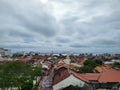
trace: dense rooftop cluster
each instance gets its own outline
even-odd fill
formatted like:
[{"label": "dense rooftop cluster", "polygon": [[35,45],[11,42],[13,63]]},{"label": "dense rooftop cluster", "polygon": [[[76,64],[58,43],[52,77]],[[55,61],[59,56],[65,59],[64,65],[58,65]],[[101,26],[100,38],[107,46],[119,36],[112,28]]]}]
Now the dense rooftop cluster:
[{"label": "dense rooftop cluster", "polygon": [[[39,80],[33,80],[35,86],[37,82],[37,85],[40,90],[42,89],[46,90],[47,89],[60,90],[64,90],[65,88],[78,88],[78,86],[80,90],[86,90],[85,87],[88,90],[92,90],[100,88],[105,88],[110,89],[115,88],[119,88],[120,82],[120,54],[101,54],[97,55],[89,54],[81,54],[77,55],[71,54],[58,54],[58,55],[51,53],[42,55],[37,53],[21,54],[19,54],[17,53],[10,57],[2,57],[1,55],[1,58],[7,58],[6,60],[2,60],[1,59],[0,64],[3,65],[8,62],[14,62],[19,61],[29,65],[33,67],[41,66],[42,68],[42,74],[37,76]],[[74,89],[76,90],[78,89]]]}]

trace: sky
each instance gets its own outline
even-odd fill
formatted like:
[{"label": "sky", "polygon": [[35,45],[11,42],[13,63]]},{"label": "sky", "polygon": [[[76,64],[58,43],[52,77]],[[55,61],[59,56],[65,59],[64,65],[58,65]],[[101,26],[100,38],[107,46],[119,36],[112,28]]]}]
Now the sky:
[{"label": "sky", "polygon": [[12,50],[21,50],[26,51],[37,50],[41,52],[47,52],[51,51],[58,52],[67,52],[90,53],[120,53],[120,0],[11,0],[0,0],[0,47],[3,48],[8,48]]}]

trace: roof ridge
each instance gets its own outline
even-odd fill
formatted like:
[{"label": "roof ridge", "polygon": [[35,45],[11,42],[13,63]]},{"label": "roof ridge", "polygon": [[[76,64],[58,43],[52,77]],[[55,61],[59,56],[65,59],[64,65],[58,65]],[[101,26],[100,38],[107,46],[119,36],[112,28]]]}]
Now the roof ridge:
[{"label": "roof ridge", "polygon": [[110,68],[106,70],[101,73],[100,74],[98,78],[98,82],[103,74],[104,73],[109,71],[110,69],[114,70],[116,69]]},{"label": "roof ridge", "polygon": [[[75,72],[70,70],[70,76],[72,74],[73,75],[77,78],[81,79],[82,78],[84,78],[82,80],[86,82],[88,82],[90,81],[86,78],[82,76],[77,77],[78,76],[74,74],[79,74]],[[82,77],[81,78],[80,78],[78,77]],[[86,80],[83,80],[84,79]]]}]

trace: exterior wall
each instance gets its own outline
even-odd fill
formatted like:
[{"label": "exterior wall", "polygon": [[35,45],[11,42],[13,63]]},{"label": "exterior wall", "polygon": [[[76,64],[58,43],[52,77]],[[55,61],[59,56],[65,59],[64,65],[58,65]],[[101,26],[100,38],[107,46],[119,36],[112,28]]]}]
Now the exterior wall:
[{"label": "exterior wall", "polygon": [[5,53],[3,49],[0,49],[0,54],[1,56],[5,55]]},{"label": "exterior wall", "polygon": [[70,64],[71,60],[68,54],[65,60],[64,58],[64,62],[67,64]]},{"label": "exterior wall", "polygon": [[119,62],[120,64],[120,60],[116,60],[112,59],[114,60],[107,62],[107,61],[103,63],[106,64],[113,64],[115,62]]},{"label": "exterior wall", "polygon": [[83,66],[76,63],[70,63],[73,65],[78,67],[82,67]]},{"label": "exterior wall", "polygon": [[112,62],[119,62],[120,64],[120,60],[117,60],[113,59]]},{"label": "exterior wall", "polygon": [[65,68],[61,68],[56,71],[55,69],[53,80],[53,85],[55,85],[65,79],[69,77],[70,75],[68,71],[69,70]]},{"label": "exterior wall", "polygon": [[112,61],[108,62],[107,61],[103,63],[106,64],[113,64],[115,62],[110,62]]},{"label": "exterior wall", "polygon": [[47,67],[49,66],[47,66],[43,64],[42,63],[42,68],[50,69]]},{"label": "exterior wall", "polygon": [[57,84],[56,83],[53,87],[53,90],[59,90],[63,88],[68,87],[70,85],[82,87],[84,86],[85,82],[84,82],[77,78],[72,75],[70,75],[70,76]]},{"label": "exterior wall", "polygon": [[10,50],[6,49],[2,49],[4,48],[0,49],[0,52],[1,56],[11,56],[12,55]]},{"label": "exterior wall", "polygon": [[5,52],[6,57],[7,55],[10,56],[12,55],[10,50],[8,50],[6,51]]},{"label": "exterior wall", "polygon": [[68,59],[64,59],[65,64],[70,64],[70,61],[72,60]]}]

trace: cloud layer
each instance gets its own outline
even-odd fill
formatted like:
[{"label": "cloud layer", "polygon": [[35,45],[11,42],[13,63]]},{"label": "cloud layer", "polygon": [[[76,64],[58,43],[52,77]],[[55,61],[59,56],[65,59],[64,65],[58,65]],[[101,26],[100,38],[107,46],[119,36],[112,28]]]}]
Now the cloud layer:
[{"label": "cloud layer", "polygon": [[24,50],[28,47],[28,50],[34,49],[38,49],[42,51],[46,51],[46,52],[51,50],[59,52],[65,51],[80,52],[91,52],[106,53],[104,52],[113,53],[120,53],[120,11],[119,7],[120,0],[28,0],[20,0],[22,1],[16,0],[0,0],[0,47],[9,48],[15,48]]}]

